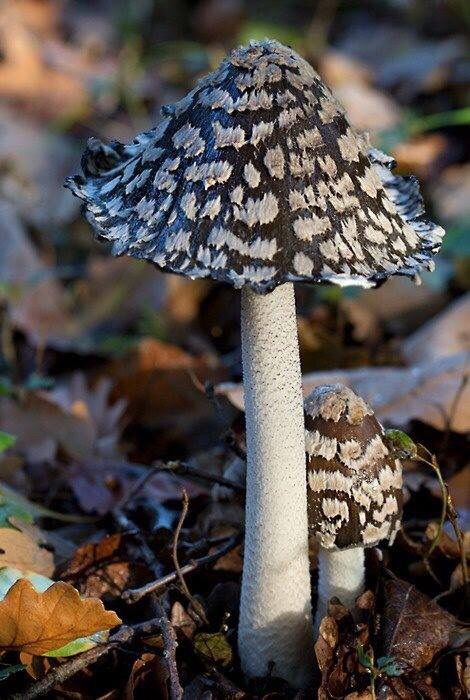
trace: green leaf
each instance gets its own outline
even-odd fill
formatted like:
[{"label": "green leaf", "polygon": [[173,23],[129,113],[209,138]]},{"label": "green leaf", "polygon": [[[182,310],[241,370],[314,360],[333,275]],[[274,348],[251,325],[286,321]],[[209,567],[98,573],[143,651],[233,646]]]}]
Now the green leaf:
[{"label": "green leaf", "polygon": [[417,455],[417,447],[413,440],[405,433],[403,431],[394,429],[385,430],[385,441],[390,450],[400,459],[414,459]]},{"label": "green leaf", "polygon": [[367,669],[372,670],[374,666],[372,657],[366,653],[365,648],[361,645],[357,645],[357,651],[359,663]]},{"label": "green leaf", "polygon": [[22,664],[10,665],[0,664],[0,682],[6,679],[13,674],[22,671],[26,668],[26,665]]},{"label": "green leaf", "polygon": [[0,431],[0,453],[5,451],[15,444],[16,440],[16,437],[6,432]]},{"label": "green leaf", "polygon": [[377,659],[377,667],[381,673],[391,677],[396,677],[402,675],[403,670],[398,664],[393,657],[385,656]]},{"label": "green leaf", "polygon": [[32,513],[23,505],[10,500],[4,496],[0,486],[0,527],[9,528],[14,528],[10,520],[14,518],[22,522],[31,524],[34,520]]},{"label": "green leaf", "polygon": [[233,651],[226,637],[221,631],[217,633],[200,633],[195,636],[194,641],[194,648],[197,653],[207,661],[217,664],[223,667],[227,667],[231,665],[233,657]]},{"label": "green leaf", "polygon": [[42,517],[49,517],[60,521],[77,523],[96,522],[99,518],[92,516],[78,516],[60,513],[31,502],[26,499],[26,498],[4,483],[0,481],[0,527],[11,527],[11,523],[7,519],[14,517],[28,523],[33,522],[35,518]]},{"label": "green leaf", "polygon": [[49,588],[54,582],[54,581],[45,576],[29,571],[22,571],[13,567],[4,567],[0,569],[0,600],[3,600],[7,593],[16,581],[22,578],[28,579],[38,592],[43,592]]},{"label": "green leaf", "polygon": [[102,632],[98,632],[87,637],[82,637],[72,641],[58,649],[50,651],[42,655],[47,657],[62,658],[76,655],[92,648],[99,644],[105,643],[109,636],[109,631],[104,631]]}]

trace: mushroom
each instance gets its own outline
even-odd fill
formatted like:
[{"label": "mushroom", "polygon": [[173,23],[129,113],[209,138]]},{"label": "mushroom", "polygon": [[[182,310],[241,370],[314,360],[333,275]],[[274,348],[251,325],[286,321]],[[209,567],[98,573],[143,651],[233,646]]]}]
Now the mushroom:
[{"label": "mushroom", "polygon": [[364,549],[376,545],[383,539],[392,543],[401,525],[402,501],[402,463],[390,453],[384,441],[384,431],[369,405],[349,388],[338,384],[317,386],[305,400],[305,439],[307,458],[308,509],[309,530],[319,544],[319,556],[318,601],[315,625],[316,630],[327,611],[328,600],[336,596],[349,608],[363,590],[365,578]]},{"label": "mushroom", "polygon": [[241,289],[242,354],[246,401],[247,481],[245,552],[239,627],[239,649],[243,670],[250,676],[265,675],[269,662],[275,662],[275,672],[298,687],[307,684],[313,666],[302,397],[293,282],[301,281],[372,287],[396,273],[416,278],[420,267],[431,267],[433,254],[438,250],[443,230],[424,219],[416,181],[392,175],[393,160],[374,149],[351,128],[343,111],[311,66],[291,49],[267,39],[233,51],[182,100],[164,108],[161,122],[126,145],[91,140],[82,159],[83,175],[70,178],[66,185],[85,202],[86,214],[100,239],[111,242],[114,255],[128,254],[151,262],[161,269],[194,278],[209,277]]}]

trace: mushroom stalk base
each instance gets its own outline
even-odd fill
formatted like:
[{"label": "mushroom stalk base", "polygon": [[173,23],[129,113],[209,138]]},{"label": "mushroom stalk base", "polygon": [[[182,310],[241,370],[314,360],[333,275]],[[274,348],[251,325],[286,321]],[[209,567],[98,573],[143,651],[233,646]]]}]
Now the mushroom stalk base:
[{"label": "mushroom stalk base", "polygon": [[298,688],[308,684],[313,666],[313,639],[309,567],[304,420],[294,290],[291,283],[278,287],[269,294],[259,295],[246,288],[242,290],[241,323],[247,442],[247,466],[245,543],[238,640],[242,668],[249,677],[265,676],[272,661],[275,665],[273,673],[282,677]]},{"label": "mushroom stalk base", "polygon": [[351,608],[359,595],[363,592],[365,580],[364,547],[356,547],[344,550],[334,549],[327,549],[320,547],[318,557],[319,576],[318,581],[318,601],[315,622],[315,631],[318,632],[321,620],[327,613],[328,602],[333,597],[337,597],[346,607]]}]

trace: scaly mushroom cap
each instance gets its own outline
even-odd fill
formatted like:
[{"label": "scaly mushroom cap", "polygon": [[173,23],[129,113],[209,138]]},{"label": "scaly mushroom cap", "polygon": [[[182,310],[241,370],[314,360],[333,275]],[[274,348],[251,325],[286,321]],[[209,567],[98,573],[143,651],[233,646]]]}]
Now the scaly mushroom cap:
[{"label": "scaly mushroom cap", "polygon": [[432,255],[439,250],[443,229],[423,219],[423,206],[416,179],[391,175],[395,161],[369,146],[366,138],[352,130],[343,110],[311,66],[291,49],[267,39],[235,50],[182,100],[162,109],[163,119],[157,127],[136,137],[131,144],[90,142],[82,160],[83,175],[69,178],[66,185],[86,203],[87,216],[99,238],[113,242],[113,253],[147,259],[163,269],[195,278],[208,276],[240,287],[246,284],[262,294],[285,282],[302,281],[372,286],[397,273],[415,278],[420,267],[432,267]]},{"label": "scaly mushroom cap", "polygon": [[393,540],[399,528],[402,508],[402,469],[400,461],[391,456],[383,440],[384,431],[368,405],[350,389],[341,385],[325,385],[315,388],[305,401],[305,412],[309,527],[322,547],[343,549],[355,546],[373,547],[382,539]]}]

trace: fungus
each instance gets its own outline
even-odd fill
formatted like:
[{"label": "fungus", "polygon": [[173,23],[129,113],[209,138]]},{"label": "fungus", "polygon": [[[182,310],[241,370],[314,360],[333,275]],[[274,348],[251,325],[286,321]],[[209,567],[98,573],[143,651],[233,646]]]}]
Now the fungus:
[{"label": "fungus", "polygon": [[365,577],[364,562],[364,548],[377,545],[381,540],[393,541],[401,525],[402,499],[402,463],[390,453],[384,441],[384,431],[366,402],[347,387],[340,385],[323,385],[315,388],[305,401],[305,439],[307,458],[307,478],[309,530],[319,544],[318,603],[315,624],[316,630],[327,611],[328,600],[336,596],[349,608],[363,590]]},{"label": "fungus", "polygon": [[100,239],[112,242],[112,253],[144,259],[164,270],[194,278],[209,277],[241,289],[242,354],[246,397],[247,461],[247,490],[245,552],[239,627],[239,649],[243,670],[250,676],[264,675],[273,661],[276,673],[298,687],[307,684],[313,666],[302,399],[293,282],[327,282],[372,287],[396,273],[416,278],[420,267],[431,267],[433,254],[438,250],[443,231],[425,219],[416,181],[392,175],[393,161],[374,149],[351,128],[343,111],[311,66],[291,49],[269,39],[234,50],[181,101],[164,108],[160,124],[127,144],[90,142],[82,160],[83,175],[68,179],[67,186],[85,202],[86,215]]}]

